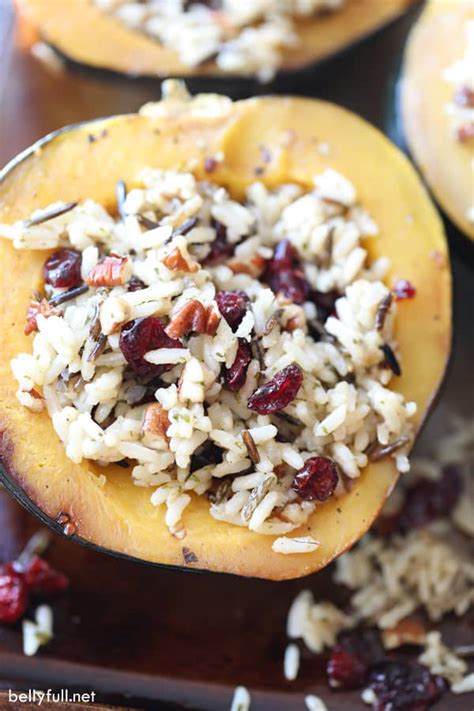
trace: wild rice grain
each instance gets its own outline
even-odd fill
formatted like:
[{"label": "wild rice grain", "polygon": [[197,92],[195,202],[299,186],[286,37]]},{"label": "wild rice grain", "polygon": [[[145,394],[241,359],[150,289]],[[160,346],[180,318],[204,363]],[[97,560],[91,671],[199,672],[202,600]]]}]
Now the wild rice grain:
[{"label": "wild rice grain", "polygon": [[63,292],[58,293],[49,299],[48,304],[51,306],[58,306],[86,293],[89,289],[89,286],[86,284],[82,284],[82,285],[75,287]]},{"label": "wild rice grain", "polygon": [[375,322],[375,327],[377,331],[382,331],[385,323],[386,318],[390,309],[393,299],[392,293],[390,291],[385,298],[381,301],[376,313]]},{"label": "wild rice grain", "polygon": [[260,456],[254,440],[252,436],[248,430],[244,430],[242,433],[242,438],[249,454],[250,458],[254,464],[258,464],[260,461]]},{"label": "wild rice grain", "polygon": [[116,185],[116,193],[117,207],[119,215],[122,221],[125,221],[127,214],[125,207],[125,203],[127,195],[127,188],[125,183],[123,180],[119,180]]},{"label": "wild rice grain", "polygon": [[49,209],[44,210],[38,215],[34,217],[28,219],[23,222],[24,229],[27,229],[31,227],[36,226],[45,222],[53,219],[65,214],[75,208],[79,202],[73,201],[53,209]]}]

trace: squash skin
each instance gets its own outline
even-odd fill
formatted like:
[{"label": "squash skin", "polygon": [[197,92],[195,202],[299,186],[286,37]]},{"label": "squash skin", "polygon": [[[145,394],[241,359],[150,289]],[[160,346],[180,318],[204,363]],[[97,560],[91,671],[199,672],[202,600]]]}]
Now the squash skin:
[{"label": "squash skin", "polygon": [[451,100],[453,88],[442,76],[443,71],[460,58],[464,35],[464,22],[468,19],[474,19],[474,9],[469,0],[430,0],[410,34],[405,50],[399,89],[401,125],[408,148],[435,198],[452,221],[470,240],[474,242],[474,224],[466,219],[466,209],[474,203],[474,187],[471,163],[474,158],[474,141],[458,144],[450,134],[448,118],[444,111],[444,105]]},{"label": "squash skin", "polygon": [[[276,155],[263,179],[268,186],[294,180],[309,185],[312,175],[330,165],[344,173],[358,187],[360,198],[379,224],[381,235],[367,243],[372,258],[384,254],[392,260],[389,282],[401,276],[415,282],[418,292],[415,300],[401,303],[397,329],[404,372],[395,387],[419,405],[414,427],[419,429],[442,380],[450,350],[451,330],[451,281],[447,249],[441,222],[410,163],[376,130],[346,110],[324,102],[290,98],[264,98],[235,103],[217,117],[182,114],[153,120],[133,114],[63,129],[7,166],[0,180],[0,222],[12,222],[57,199],[70,200],[91,197],[111,208],[115,205],[114,189],[117,179],[125,179],[130,186],[138,170],[145,165],[186,170],[190,160],[197,160],[196,174],[202,178],[205,156],[223,149],[226,159],[211,178],[228,186],[233,194],[241,196],[246,185],[253,180],[262,142]],[[171,537],[164,523],[163,507],[154,508],[149,501],[150,491],[132,485],[130,473],[117,466],[106,468],[107,483],[102,487],[98,477],[104,470],[88,461],[78,465],[68,459],[46,413],[34,415],[18,404],[9,362],[18,352],[30,349],[30,341],[23,333],[24,319],[32,288],[37,283],[45,256],[43,252],[19,252],[1,240],[0,259],[4,267],[0,282],[1,315],[0,320],[0,452],[11,488],[23,503],[26,495],[54,522],[59,512],[67,512],[76,525],[78,537],[104,550],[155,563],[183,567],[183,546],[194,552],[198,560],[187,567],[279,580],[300,577],[320,569],[354,543],[367,530],[399,477],[391,458],[368,466],[349,494],[321,505],[307,524],[290,535],[312,535],[322,543],[314,553],[284,556],[271,551],[272,537],[212,520],[205,497],[195,497],[183,516],[188,535],[181,541]],[[321,156],[316,148],[318,140],[328,141],[333,147],[330,157]],[[292,130],[294,141],[281,141]]]},{"label": "squash skin", "polygon": [[[65,57],[78,64],[136,77],[191,77],[224,78],[230,76],[241,79],[242,75],[225,73],[212,62],[205,63],[196,68],[183,64],[174,51],[160,46],[155,40],[128,28],[93,5],[91,0],[37,0],[19,0],[20,6],[38,29],[41,36]],[[292,72],[316,63],[335,54],[346,47],[368,36],[404,13],[420,0],[350,0],[347,7],[339,12],[327,14],[314,20],[300,20],[295,24],[301,40],[300,45],[283,53],[281,72]]]}]

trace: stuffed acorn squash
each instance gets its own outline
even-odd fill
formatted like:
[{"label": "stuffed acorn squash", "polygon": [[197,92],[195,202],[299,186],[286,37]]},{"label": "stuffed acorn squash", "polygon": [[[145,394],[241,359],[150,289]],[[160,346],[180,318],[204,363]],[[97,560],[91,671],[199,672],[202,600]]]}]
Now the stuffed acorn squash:
[{"label": "stuffed acorn squash", "polygon": [[434,195],[451,220],[473,241],[474,236],[474,8],[470,0],[430,0],[410,35],[405,53],[400,87],[401,115],[403,130],[409,149]]},{"label": "stuffed acorn squash", "polygon": [[442,225],[412,166],[381,134],[358,117],[332,104],[296,98],[263,98],[234,103],[224,97],[202,96],[190,101],[176,95],[133,114],[63,128],[26,151],[2,171],[0,193],[1,322],[0,327],[0,444],[6,483],[25,504],[34,503],[45,520],[63,522],[81,540],[106,550],[146,561],[274,579],[294,578],[318,570],[354,543],[367,530],[408,462],[407,456],[441,382],[450,350],[451,322],[450,268]]},{"label": "stuffed acorn squash", "polygon": [[172,76],[256,76],[263,81],[271,79],[276,72],[300,69],[332,55],[380,28],[407,10],[415,0],[313,0],[303,3],[295,2],[283,3],[272,0],[257,0],[250,4],[237,0],[165,3],[134,3],[116,0],[24,0],[22,4],[43,38],[68,58],[81,64],[135,76],[167,77]]}]

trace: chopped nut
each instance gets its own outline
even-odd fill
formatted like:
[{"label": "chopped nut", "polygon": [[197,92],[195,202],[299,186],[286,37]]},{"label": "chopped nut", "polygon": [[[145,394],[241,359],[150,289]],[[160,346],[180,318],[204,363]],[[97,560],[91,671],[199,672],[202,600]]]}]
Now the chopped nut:
[{"label": "chopped nut", "polygon": [[168,417],[168,412],[158,403],[151,403],[146,409],[143,427],[144,432],[148,432],[161,437],[168,441],[168,438],[166,433],[170,423]]},{"label": "chopped nut", "polygon": [[208,306],[206,310],[206,323],[205,334],[208,335],[213,336],[216,332],[221,319],[221,316],[217,309],[212,306]]},{"label": "chopped nut", "polygon": [[17,395],[18,399],[22,405],[33,412],[42,412],[45,408],[45,403],[44,398],[35,390],[33,389],[28,391],[24,390],[18,390]]},{"label": "chopped nut", "polygon": [[258,278],[263,273],[265,266],[265,259],[258,254],[252,256],[247,262],[243,262],[235,258],[230,259],[227,263],[227,265],[234,273],[239,274],[241,273],[250,275],[254,278]]},{"label": "chopped nut", "polygon": [[90,286],[97,287],[101,286],[110,287],[124,284],[130,279],[132,269],[130,261],[127,257],[122,257],[114,255],[105,257],[105,259],[92,268],[85,282]]},{"label": "chopped nut", "polygon": [[176,246],[163,260],[163,262],[167,268],[173,271],[180,271],[192,273],[196,272],[199,268],[197,264],[189,264],[186,259],[182,255],[180,250]]},{"label": "chopped nut", "polygon": [[303,312],[301,312],[288,319],[284,328],[285,331],[292,332],[299,328],[304,328],[306,321],[305,317]]},{"label": "chopped nut", "polygon": [[172,317],[169,324],[165,329],[166,334],[171,338],[179,338],[192,332],[201,334],[214,335],[221,317],[215,310],[213,306],[204,307],[202,303],[195,298],[181,307]]},{"label": "chopped nut", "polygon": [[383,630],[383,640],[385,649],[389,650],[397,648],[404,645],[423,645],[426,637],[426,631],[423,625],[418,621],[412,618],[407,618],[400,620],[394,627]]},{"label": "chopped nut", "polygon": [[109,335],[119,330],[120,326],[130,318],[131,310],[128,302],[122,298],[112,296],[103,303],[100,309],[100,320],[102,331],[105,335]]},{"label": "chopped nut", "polygon": [[24,330],[25,335],[27,335],[38,330],[36,317],[40,314],[46,318],[52,315],[58,314],[58,312],[54,310],[46,299],[42,297],[41,301],[33,300],[31,302],[27,312],[27,323]]}]

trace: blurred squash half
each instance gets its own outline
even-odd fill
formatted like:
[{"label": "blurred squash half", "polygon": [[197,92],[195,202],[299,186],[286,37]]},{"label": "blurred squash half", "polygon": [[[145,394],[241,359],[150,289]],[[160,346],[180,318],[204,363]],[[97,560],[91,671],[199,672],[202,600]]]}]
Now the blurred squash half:
[{"label": "blurred squash half", "polygon": [[[141,32],[130,28],[110,15],[98,9],[92,0],[19,0],[19,5],[36,26],[42,38],[67,58],[79,64],[123,74],[146,77],[225,77],[226,73],[220,70],[212,60],[196,67],[183,64],[174,50],[164,47],[157,41]],[[345,6],[338,11],[300,20],[295,23],[299,41],[297,46],[283,50],[281,72],[303,69],[333,55],[368,36],[405,12],[417,0],[346,0]]]},{"label": "blurred squash half", "polygon": [[468,220],[468,210],[472,207],[474,213],[474,136],[462,144],[453,137],[446,105],[453,100],[454,86],[443,77],[445,70],[461,59],[465,51],[466,23],[474,20],[474,4],[469,0],[430,0],[409,36],[405,52],[399,89],[401,126],[409,150],[434,196],[448,216],[469,239],[474,241],[474,215]]}]

